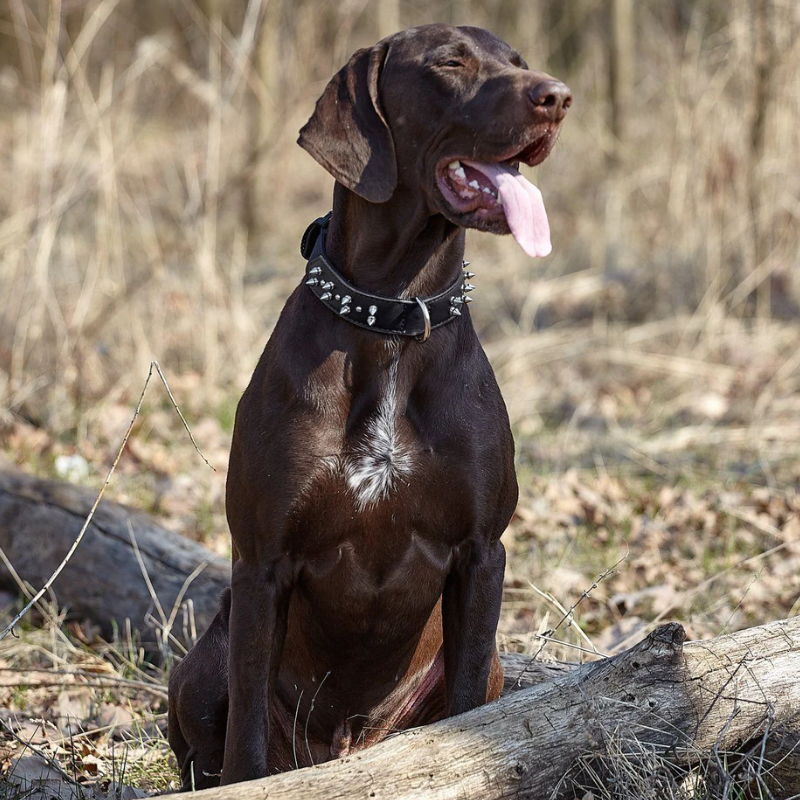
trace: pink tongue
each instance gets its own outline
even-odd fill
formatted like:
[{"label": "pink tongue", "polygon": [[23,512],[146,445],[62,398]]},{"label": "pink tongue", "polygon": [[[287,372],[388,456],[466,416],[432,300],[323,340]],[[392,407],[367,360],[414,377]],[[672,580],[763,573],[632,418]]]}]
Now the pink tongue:
[{"label": "pink tongue", "polygon": [[549,224],[541,193],[538,189],[516,170],[504,164],[471,162],[463,159],[464,163],[486,176],[497,188],[511,233],[525,252],[532,257],[546,257],[552,250]]}]

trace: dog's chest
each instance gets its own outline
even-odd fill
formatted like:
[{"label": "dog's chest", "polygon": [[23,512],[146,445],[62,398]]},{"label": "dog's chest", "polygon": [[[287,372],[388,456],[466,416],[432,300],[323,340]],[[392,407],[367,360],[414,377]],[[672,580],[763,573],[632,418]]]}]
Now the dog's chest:
[{"label": "dog's chest", "polygon": [[388,498],[401,482],[410,478],[414,469],[414,461],[412,449],[401,433],[403,404],[398,392],[398,357],[394,356],[389,366],[379,402],[363,428],[346,447],[340,462],[346,483],[358,510],[363,510]]},{"label": "dog's chest", "polygon": [[[348,372],[347,363],[338,363],[344,374],[342,389],[328,390],[329,404],[304,420],[304,430],[310,434],[309,452],[319,454],[308,460],[296,501],[294,519],[306,545],[328,547],[337,540],[336,530],[349,538],[354,530],[420,532],[435,528],[439,537],[445,536],[441,529],[460,528],[460,513],[454,515],[449,501],[462,499],[471,482],[464,465],[469,462],[468,444],[456,427],[446,391],[432,403],[430,393],[424,394],[422,402],[399,352],[391,351],[382,370],[359,374],[355,368]],[[326,397],[321,387],[315,390],[315,396]],[[451,411],[441,410],[447,404]]]}]

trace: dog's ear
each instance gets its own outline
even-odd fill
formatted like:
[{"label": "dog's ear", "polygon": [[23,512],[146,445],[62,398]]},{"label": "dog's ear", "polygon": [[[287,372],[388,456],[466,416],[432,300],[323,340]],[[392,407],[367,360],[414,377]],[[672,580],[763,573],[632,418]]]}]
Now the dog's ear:
[{"label": "dog's ear", "polygon": [[382,111],[378,95],[378,81],[389,47],[385,41],[373,47],[357,51],[346,65],[331,80],[317,103],[313,115],[299,133],[298,143],[308,152],[341,183],[370,202],[381,203],[390,199],[397,185],[397,171],[395,150],[391,132]]}]

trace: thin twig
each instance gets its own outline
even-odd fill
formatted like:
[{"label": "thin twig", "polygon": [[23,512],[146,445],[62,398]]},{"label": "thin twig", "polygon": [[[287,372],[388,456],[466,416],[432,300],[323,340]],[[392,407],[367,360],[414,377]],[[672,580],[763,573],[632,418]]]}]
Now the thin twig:
[{"label": "thin twig", "polygon": [[[516,681],[516,686],[520,687],[522,678],[540,655],[549,642],[553,641],[552,634],[556,633],[566,621],[571,620],[575,610],[582,601],[590,596],[591,592],[598,588],[599,584],[615,571],[618,566],[628,558],[629,552],[626,552],[617,562],[603,572],[588,589],[584,591],[575,603],[567,610],[554,628],[538,636],[543,640],[541,645],[537,651],[531,657],[519,674]],[[596,649],[593,653],[597,654]]]},{"label": "thin twig", "polygon": [[130,519],[128,517],[126,524],[128,530],[129,536],[140,571],[144,580],[150,596],[161,619],[162,625],[166,625],[166,617],[154,587],[149,576],[149,574],[139,549]]},{"label": "thin twig", "polygon": [[172,655],[170,641],[176,645],[184,654],[187,652],[182,643],[171,634],[172,621],[174,621],[174,614],[168,620],[151,580],[136,539],[130,519],[126,519],[129,536],[140,570],[152,601],[160,617],[160,621],[153,618],[152,614],[148,612],[145,621],[154,626],[159,640],[159,649],[165,660],[169,660]]},{"label": "thin twig", "polygon": [[[209,563],[208,561],[203,561],[190,573],[184,581],[175,599],[171,613],[166,622],[166,630],[168,634],[173,626],[184,597],[190,586],[193,582],[205,569]],[[196,630],[194,627],[193,614],[192,616],[192,626],[194,634],[194,638],[196,641]]]},{"label": "thin twig", "polygon": [[[70,736],[70,740],[77,740],[89,738],[112,731],[122,726],[119,724],[111,724],[81,731]],[[156,714],[152,714],[145,718],[139,718],[131,720],[130,724],[133,725],[167,719],[169,713],[163,712]],[[63,745],[67,740],[63,737],[59,740],[52,740],[56,746]],[[160,736],[153,738],[148,738],[147,742],[158,741],[164,741]]]},{"label": "thin twig", "polygon": [[151,363],[148,375],[148,383],[154,368],[156,370],[164,386],[168,396],[186,431],[196,451],[200,456],[209,468],[216,472],[214,468],[202,453],[192,433],[187,422],[176,401],[158,362],[154,360]]},{"label": "thin twig", "polygon": [[57,761],[46,754],[39,748],[33,745],[31,741],[27,741],[22,737],[20,737],[6,721],[0,718],[0,723],[7,732],[10,735],[18,742],[33,752],[41,758],[66,781],[82,789],[81,785],[63,769]]},{"label": "thin twig", "polygon": [[299,765],[296,750],[296,729],[300,706],[303,695],[303,690],[301,690],[296,707],[294,718],[292,733],[292,747],[295,769],[299,769]]},{"label": "thin twig", "polygon": [[214,469],[200,450],[183,415],[178,406],[158,362],[154,360],[150,364],[150,368],[135,410],[114,460],[97,497],[78,535],[64,558],[42,588],[14,618],[11,622],[0,634],[0,641],[6,638],[13,630],[20,621],[50,588],[66,566],[76,551],[89,527],[114,473],[133,430],[136,421],[140,415],[145,395],[154,371],[158,373],[172,404],[183,424],[195,449],[208,466]]},{"label": "thin twig", "polygon": [[[648,628],[653,629],[672,613],[675,609],[683,606],[692,598],[699,594],[725,575],[749,565],[766,559],[790,546],[792,542],[784,541],[774,547],[755,555],[744,558],[732,565],[717,572],[699,584],[683,593],[681,599],[672,601],[652,620],[647,623]],[[614,647],[618,650],[628,643],[634,636],[641,634],[642,630],[638,629],[617,643]]]},{"label": "thin twig", "polygon": [[308,726],[310,718],[315,706],[316,699],[323,685],[327,678],[331,673],[328,671],[320,683],[312,698],[306,719],[304,732],[305,744],[311,765],[314,765],[313,757],[311,751],[308,738]]},{"label": "thin twig", "polygon": [[[27,676],[23,681],[4,683],[0,678],[0,686],[53,686],[88,686],[96,688],[108,688],[116,686],[149,693],[162,698],[167,697],[167,689],[162,686],[141,681],[136,681],[112,675],[103,676],[77,671],[45,670],[27,670],[23,668],[6,668],[0,669],[0,676],[5,672],[18,672]],[[59,680],[55,678],[39,679],[31,677],[34,672],[42,672],[48,676],[61,675],[66,679]],[[65,680],[70,677],[83,678],[80,682]]]},{"label": "thin twig", "polygon": [[[608,657],[607,654],[599,652],[595,647],[589,648],[544,634],[533,634],[534,638],[544,642],[540,648],[539,653],[546,645],[551,643],[560,645],[566,648],[572,649],[582,653],[595,656]],[[534,655],[521,674],[527,670],[536,659]]]},{"label": "thin twig", "polygon": [[[19,576],[3,549],[0,546],[0,559],[4,565],[22,593],[28,598],[32,598],[32,590]],[[60,638],[69,644],[67,637],[60,630],[60,626],[56,614],[51,613],[45,604],[37,603],[37,608],[45,619],[47,624],[60,633]]]}]

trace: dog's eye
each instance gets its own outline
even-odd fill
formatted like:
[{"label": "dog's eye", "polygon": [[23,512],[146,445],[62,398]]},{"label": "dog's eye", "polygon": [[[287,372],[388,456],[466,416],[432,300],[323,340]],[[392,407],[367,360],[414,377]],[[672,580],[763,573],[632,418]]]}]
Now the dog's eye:
[{"label": "dog's eye", "polygon": [[463,63],[457,60],[449,60],[445,62],[440,66],[455,68],[464,67]]}]

